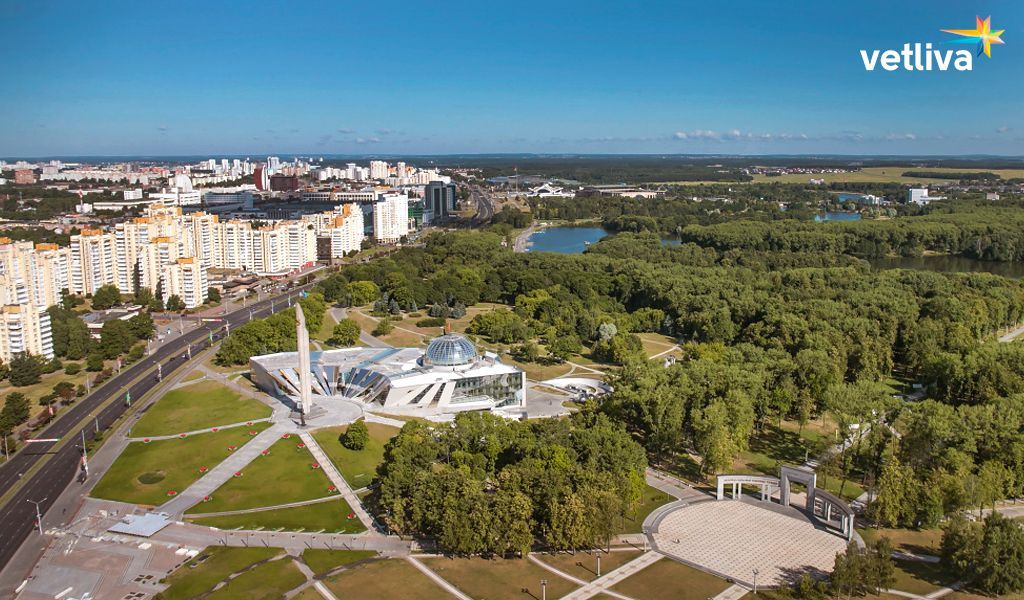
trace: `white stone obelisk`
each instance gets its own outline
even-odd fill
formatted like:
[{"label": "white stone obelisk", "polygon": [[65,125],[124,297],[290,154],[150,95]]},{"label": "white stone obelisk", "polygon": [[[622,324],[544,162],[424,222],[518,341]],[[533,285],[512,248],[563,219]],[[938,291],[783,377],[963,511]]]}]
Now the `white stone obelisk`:
[{"label": "white stone obelisk", "polygon": [[305,318],[301,306],[296,302],[297,338],[298,364],[300,388],[300,408],[303,424],[305,424],[305,415],[309,414],[312,407],[311,378],[311,367],[310,362],[309,339]]}]

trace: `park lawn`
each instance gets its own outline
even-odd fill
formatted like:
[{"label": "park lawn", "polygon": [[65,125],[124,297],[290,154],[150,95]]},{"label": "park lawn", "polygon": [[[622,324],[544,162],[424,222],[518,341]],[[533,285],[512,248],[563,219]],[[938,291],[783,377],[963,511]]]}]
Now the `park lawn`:
[{"label": "park lawn", "polygon": [[306,588],[301,592],[290,599],[293,600],[323,600],[323,598],[319,592],[317,591],[315,587],[311,586]]},{"label": "park lawn", "polygon": [[313,339],[325,342],[333,335],[333,329],[337,322],[329,310],[325,312],[321,326],[317,333],[313,337]]},{"label": "park lawn", "polygon": [[233,477],[214,491],[211,500],[192,507],[187,513],[202,513],[221,512],[272,506],[321,498],[329,494],[330,481],[320,468],[311,468],[315,461],[308,449],[296,446],[302,443],[298,436],[290,435],[277,441],[268,450],[268,455],[260,455],[243,468],[241,477]]},{"label": "park lawn", "polygon": [[312,433],[314,438],[340,472],[348,484],[354,489],[366,487],[375,478],[377,466],[383,462],[385,444],[399,432],[399,428],[374,422],[365,422],[369,433],[369,438],[363,450],[356,451],[345,448],[339,440],[339,436],[346,431],[348,426],[333,427],[316,430]]},{"label": "park lawn", "polygon": [[[525,372],[528,379],[535,381],[544,381],[566,375],[571,371],[572,367],[568,362],[547,364],[542,362],[525,363],[518,361],[507,355],[501,357],[502,362],[520,368]],[[592,375],[587,372],[580,376]]]},{"label": "park lawn", "polygon": [[647,484],[640,500],[639,505],[627,515],[618,533],[638,533],[642,532],[642,526],[644,521],[650,513],[659,507],[676,500],[676,498]]},{"label": "park lawn", "polygon": [[552,598],[560,598],[578,587],[571,582],[560,577],[525,559],[447,558],[423,558],[422,563],[470,597],[491,600],[523,600],[532,597],[541,598],[540,580],[547,580],[547,597]]},{"label": "park lawn", "polygon": [[290,556],[265,563],[232,579],[224,586],[205,597],[208,600],[235,600],[239,599],[254,600],[275,600],[282,597],[289,591],[301,585],[307,580]]},{"label": "park lawn", "polygon": [[[212,517],[202,517],[189,520],[196,524],[226,530],[242,529],[247,530],[321,531],[333,533],[360,533],[366,530],[357,517],[349,519],[348,515],[353,513],[350,506],[343,498],[339,498],[300,506]],[[201,503],[195,507],[196,511],[204,510],[213,501]]]},{"label": "park lawn", "polygon": [[601,559],[601,574],[604,575],[640,556],[643,552],[630,550],[608,552],[598,551],[594,553],[586,552],[548,554],[550,553],[534,553],[535,557],[558,570],[585,581],[591,581],[597,578],[597,561],[596,556],[599,552]]},{"label": "park lawn", "polygon": [[182,382],[187,382],[196,381],[205,378],[205,373],[199,369],[195,369],[184,378]]},{"label": "park lawn", "polygon": [[[86,372],[83,368],[77,375],[68,375],[61,369],[49,374],[42,374],[40,382],[31,385],[18,387],[13,386],[5,379],[0,388],[0,409],[5,404],[7,395],[13,392],[20,392],[29,400],[30,418],[34,418],[47,409],[38,402],[39,398],[50,394],[58,383],[66,381],[75,385],[84,384],[86,378],[96,374]],[[54,408],[58,408],[55,403]]]},{"label": "park lawn", "polygon": [[434,600],[448,596],[447,592],[404,559],[391,558],[372,561],[354,566],[324,580],[327,587],[339,598],[376,598],[392,600]]},{"label": "park lawn", "polygon": [[[806,458],[818,456],[832,442],[827,436],[808,428],[801,434],[785,427],[779,428],[772,424],[767,424],[762,432],[752,436],[749,449],[738,454],[734,459],[731,472],[738,473],[758,473],[778,477],[780,465],[802,465]],[[836,495],[843,489],[842,497],[848,500],[854,500],[865,491],[856,481],[849,480],[843,485],[842,478],[818,476],[818,486]]]},{"label": "park lawn", "polygon": [[[181,492],[202,476],[201,467],[211,470],[230,454],[229,446],[241,447],[252,439],[250,431],[260,432],[269,427],[270,423],[260,422],[250,426],[227,429],[179,438],[130,443],[107,471],[91,493],[93,497],[147,505],[159,505],[169,500],[168,491]],[[151,482],[145,484],[140,478]]]},{"label": "park lawn", "polygon": [[926,595],[954,582],[956,577],[949,573],[947,568],[940,563],[929,563],[921,561],[894,560],[896,580],[893,589],[920,595]]},{"label": "park lawn", "polygon": [[648,332],[637,334],[641,340],[645,353],[649,357],[662,353],[673,348],[676,344],[672,337],[661,334]]},{"label": "park lawn", "polygon": [[322,576],[335,569],[377,556],[377,552],[371,551],[332,550],[324,549],[307,549],[302,552],[302,559],[317,576]]},{"label": "park lawn", "polygon": [[858,530],[866,543],[872,543],[883,537],[888,537],[892,543],[895,549],[903,552],[936,556],[940,555],[940,549],[942,534],[942,529],[926,529],[920,530],[885,528],[864,528]]},{"label": "park lawn", "polygon": [[732,585],[725,580],[667,558],[663,558],[613,586],[612,590],[631,597],[646,600],[704,600],[714,597]]},{"label": "park lawn", "polygon": [[234,547],[209,547],[194,558],[171,573],[163,582],[171,586],[156,596],[156,600],[187,600],[198,597],[211,589],[230,575],[246,568],[258,562],[272,558],[282,551],[276,548],[252,547],[248,548]]},{"label": "park lawn", "polygon": [[214,381],[203,381],[173,390],[162,397],[146,411],[142,418],[132,428],[132,437],[151,437],[168,435],[266,418],[272,414],[272,408],[255,399],[243,397],[225,386]]}]

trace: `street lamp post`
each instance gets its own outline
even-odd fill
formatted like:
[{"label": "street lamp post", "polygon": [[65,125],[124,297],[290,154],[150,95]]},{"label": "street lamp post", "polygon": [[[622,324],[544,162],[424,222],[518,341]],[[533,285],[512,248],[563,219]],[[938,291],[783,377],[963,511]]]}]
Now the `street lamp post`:
[{"label": "street lamp post", "polygon": [[540,580],[541,586],[542,596],[541,600],[546,600],[546,590],[547,580],[545,579]]},{"label": "street lamp post", "polygon": [[82,458],[82,469],[85,476],[87,478],[89,473],[88,468],[88,458],[86,445],[86,441],[84,435],[85,427],[81,431]]},{"label": "street lamp post", "polygon": [[41,516],[41,512],[39,507],[41,503],[45,502],[47,498],[42,498],[44,499],[38,501],[28,500],[27,501],[34,504],[36,509],[37,521],[38,528],[40,535],[43,535],[43,532]]},{"label": "street lamp post", "polygon": [[753,571],[753,592],[756,596],[757,592],[757,577],[759,573],[759,570],[755,568]]},{"label": "street lamp post", "polygon": [[598,550],[596,558],[597,558],[597,577],[601,577],[601,559],[600,550]]}]

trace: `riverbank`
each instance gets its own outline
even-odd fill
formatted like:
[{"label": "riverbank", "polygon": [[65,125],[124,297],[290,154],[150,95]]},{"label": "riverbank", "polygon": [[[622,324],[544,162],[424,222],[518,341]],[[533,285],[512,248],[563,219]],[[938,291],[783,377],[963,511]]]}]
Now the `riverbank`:
[{"label": "riverbank", "polygon": [[521,253],[527,252],[529,245],[529,240],[530,236],[539,231],[548,225],[535,222],[526,229],[519,233],[514,241],[513,248],[514,252]]}]

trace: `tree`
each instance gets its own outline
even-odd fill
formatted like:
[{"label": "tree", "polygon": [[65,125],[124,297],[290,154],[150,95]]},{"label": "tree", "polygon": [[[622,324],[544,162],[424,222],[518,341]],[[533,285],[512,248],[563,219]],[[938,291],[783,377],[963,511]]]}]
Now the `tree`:
[{"label": "tree", "polygon": [[176,312],[180,311],[185,310],[186,307],[180,296],[175,294],[168,297],[166,301],[166,310],[172,312]]},{"label": "tree", "polygon": [[348,284],[348,289],[352,306],[363,306],[369,304],[381,296],[380,288],[371,281],[354,281]]},{"label": "tree", "polygon": [[62,381],[54,386],[53,391],[65,404],[71,403],[77,396],[75,385],[70,382]]},{"label": "tree", "polygon": [[152,338],[155,333],[155,326],[152,318],[149,313],[141,312],[129,318],[128,322],[132,335],[139,340],[147,340]]},{"label": "tree", "polygon": [[29,419],[30,412],[29,400],[25,395],[19,392],[10,392],[5,398],[4,405],[0,413],[0,428],[3,432],[8,433],[15,427],[23,423]]},{"label": "tree", "polygon": [[353,346],[358,343],[361,331],[357,321],[347,318],[341,320],[334,326],[331,338],[326,341],[331,345],[347,347]]},{"label": "tree", "polygon": [[94,351],[87,356],[86,368],[88,371],[95,372],[102,371],[104,367],[104,355],[98,351]]},{"label": "tree", "polygon": [[118,319],[104,322],[101,332],[100,342],[98,348],[106,359],[113,359],[130,349],[136,338],[133,333],[133,329],[129,322]]},{"label": "tree", "polygon": [[9,379],[12,385],[16,387],[28,386],[37,383],[41,380],[41,366],[38,358],[28,353],[18,353],[12,359],[10,365],[10,372]]},{"label": "tree", "polygon": [[120,303],[121,301],[120,291],[115,285],[107,284],[97,289],[93,295],[92,302],[92,307],[97,310],[106,310]]},{"label": "tree", "polygon": [[943,563],[960,577],[971,581],[973,586],[990,595],[1004,595],[1024,590],[1024,529],[1019,524],[997,512],[992,512],[981,522],[970,522],[958,515],[949,522],[944,530],[941,547]]},{"label": "tree", "polygon": [[394,327],[389,317],[385,317],[380,319],[372,333],[375,336],[384,336],[389,334],[393,331]]},{"label": "tree", "polygon": [[537,361],[539,357],[539,349],[536,343],[532,341],[527,341],[517,346],[512,350],[512,354],[517,361],[528,363],[532,363]]},{"label": "tree", "polygon": [[879,483],[878,493],[870,508],[870,513],[879,523],[891,527],[895,527],[908,524],[914,514],[914,498],[911,484],[915,480],[912,470],[902,465],[897,457],[893,456],[884,465]]},{"label": "tree", "polygon": [[342,445],[351,450],[358,451],[364,448],[369,439],[369,432],[367,426],[364,421],[361,419],[350,424],[343,435],[341,441]]},{"label": "tree", "polygon": [[140,306],[145,307],[149,306],[154,299],[154,295],[149,287],[139,287],[133,298],[133,303]]},{"label": "tree", "polygon": [[163,312],[165,309],[164,303],[162,297],[158,295],[154,295],[152,299],[148,304],[148,308],[150,312]]},{"label": "tree", "polygon": [[221,302],[221,294],[219,289],[215,287],[209,287],[207,293],[206,301],[211,304],[215,304]]}]

